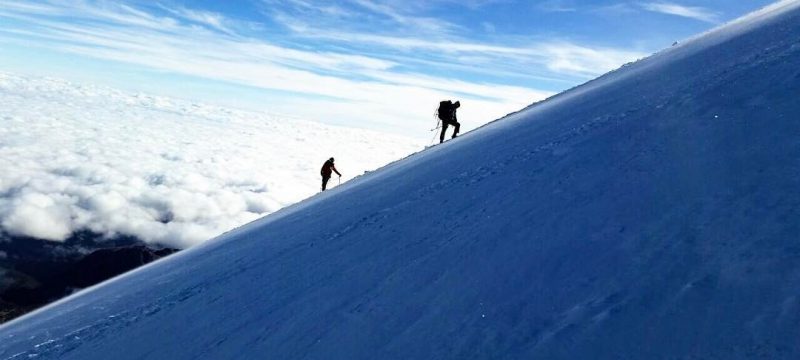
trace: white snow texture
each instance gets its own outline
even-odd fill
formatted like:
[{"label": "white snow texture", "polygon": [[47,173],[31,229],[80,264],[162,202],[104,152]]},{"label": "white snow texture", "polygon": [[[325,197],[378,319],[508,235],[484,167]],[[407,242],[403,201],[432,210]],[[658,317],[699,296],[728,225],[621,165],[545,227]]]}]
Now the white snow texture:
[{"label": "white snow texture", "polygon": [[800,359],[800,135],[800,10],[794,1],[783,3],[638,62],[441,145],[406,158],[174,256],[139,269],[0,327],[0,359],[469,359]]},{"label": "white snow texture", "polygon": [[420,148],[413,140],[372,131],[343,128],[143,94],[130,94],[103,87],[74,84],[61,80],[0,73],[0,170],[0,229],[11,234],[58,241],[63,240],[75,231],[86,229],[110,236],[117,234],[133,235],[143,240],[183,248],[199,243],[320,191],[320,165],[333,155],[346,180]]}]

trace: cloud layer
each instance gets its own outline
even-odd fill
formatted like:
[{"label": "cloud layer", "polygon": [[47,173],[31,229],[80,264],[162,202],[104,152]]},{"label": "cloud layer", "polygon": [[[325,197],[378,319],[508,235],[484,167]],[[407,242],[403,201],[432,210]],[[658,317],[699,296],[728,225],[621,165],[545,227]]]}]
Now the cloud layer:
[{"label": "cloud layer", "polygon": [[343,128],[143,94],[130,94],[102,87],[73,84],[61,80],[24,77],[6,73],[0,75],[0,158],[0,228],[7,233],[59,241],[81,228],[108,235],[123,234],[134,235],[146,241],[181,247],[191,246],[313,194],[319,189],[319,168],[325,159],[333,155],[346,180],[420,148],[412,140],[365,130]]}]

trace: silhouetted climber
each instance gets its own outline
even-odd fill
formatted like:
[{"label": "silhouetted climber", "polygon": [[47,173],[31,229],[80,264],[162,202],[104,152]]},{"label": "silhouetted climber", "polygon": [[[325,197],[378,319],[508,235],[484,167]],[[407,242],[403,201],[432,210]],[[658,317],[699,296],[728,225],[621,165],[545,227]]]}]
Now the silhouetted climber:
[{"label": "silhouetted climber", "polygon": [[335,167],[334,164],[334,158],[332,157],[326,161],[323,165],[321,169],[322,183],[322,191],[325,191],[328,180],[331,178],[332,172],[336,172],[336,174],[340,177],[342,176]]},{"label": "silhouetted climber", "polygon": [[456,113],[456,109],[460,107],[460,102],[456,101],[454,104],[450,99],[445,101],[441,101],[439,107],[438,112],[438,116],[442,123],[442,128],[440,136],[440,143],[442,143],[444,139],[446,131],[449,125],[454,125],[454,131],[452,137],[453,138],[457,137],[457,135],[460,129],[460,124],[457,120]]}]

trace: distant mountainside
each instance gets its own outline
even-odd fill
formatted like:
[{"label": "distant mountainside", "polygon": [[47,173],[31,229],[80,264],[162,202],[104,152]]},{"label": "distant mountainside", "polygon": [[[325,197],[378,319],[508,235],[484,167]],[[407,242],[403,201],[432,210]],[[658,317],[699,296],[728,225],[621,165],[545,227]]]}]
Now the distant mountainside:
[{"label": "distant mountainside", "polygon": [[100,235],[89,232],[80,232],[73,235],[64,242],[56,242],[4,235],[0,239],[0,251],[3,255],[0,259],[0,324],[79,290],[93,285],[178,251],[174,249],[148,245],[132,237],[121,236],[111,239],[101,239]]}]

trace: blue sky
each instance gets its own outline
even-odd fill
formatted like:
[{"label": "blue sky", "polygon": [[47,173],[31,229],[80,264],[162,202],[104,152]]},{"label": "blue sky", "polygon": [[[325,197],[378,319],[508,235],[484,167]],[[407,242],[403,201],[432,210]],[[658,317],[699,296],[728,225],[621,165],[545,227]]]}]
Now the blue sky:
[{"label": "blue sky", "polygon": [[419,129],[433,125],[432,112],[440,99],[462,99],[460,117],[467,130],[671,45],[675,41],[709,29],[771,3],[765,0],[643,1],[611,0],[592,1],[434,0],[338,1],[292,0],[184,1],[3,0],[0,10],[0,70],[26,74],[52,76],[232,106],[243,107],[318,121],[418,135]]}]

